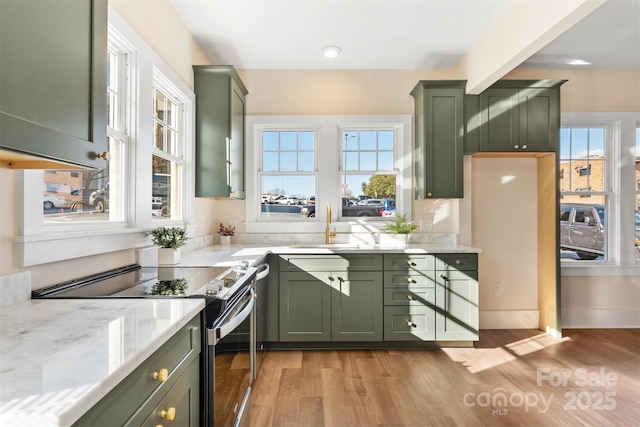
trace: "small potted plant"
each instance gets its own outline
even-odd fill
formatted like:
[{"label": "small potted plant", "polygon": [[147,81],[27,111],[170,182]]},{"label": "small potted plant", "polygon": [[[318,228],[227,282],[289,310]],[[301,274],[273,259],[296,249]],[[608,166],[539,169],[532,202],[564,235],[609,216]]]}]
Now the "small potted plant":
[{"label": "small potted plant", "polygon": [[220,244],[223,245],[229,245],[231,241],[231,236],[234,236],[236,228],[235,226],[230,225],[226,226],[222,223],[219,223],[219,226],[218,233],[220,237]]},{"label": "small potted plant", "polygon": [[404,247],[408,242],[409,238],[409,234],[417,229],[418,227],[416,224],[407,220],[406,215],[400,215],[398,214],[392,222],[387,225],[383,230],[389,232],[396,234],[399,241]]},{"label": "small potted plant", "polygon": [[186,226],[182,227],[162,227],[157,227],[147,232],[147,235],[150,235],[153,244],[159,247],[158,252],[158,264],[178,264],[180,261],[180,248],[185,245],[188,239]]}]

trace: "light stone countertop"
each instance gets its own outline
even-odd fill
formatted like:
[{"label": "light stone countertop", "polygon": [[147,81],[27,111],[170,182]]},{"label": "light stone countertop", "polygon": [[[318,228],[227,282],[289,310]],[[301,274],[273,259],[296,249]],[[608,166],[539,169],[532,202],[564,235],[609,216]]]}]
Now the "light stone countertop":
[{"label": "light stone countertop", "polygon": [[[33,300],[1,308],[0,313],[0,425],[6,427],[45,426],[70,426],[204,308],[204,301],[199,299],[171,299],[77,299]],[[401,252],[415,254],[438,253],[478,253],[480,249],[453,244],[417,244],[402,248],[381,247],[341,243],[329,246],[315,243],[287,245],[246,243],[227,246],[213,245],[183,254],[180,266],[211,266],[227,268],[242,260],[253,264],[268,253],[281,254],[323,254],[356,252]]]},{"label": "light stone countertop", "polygon": [[204,299],[103,299],[33,300],[3,308],[0,312],[0,425],[22,427],[68,426],[72,424],[204,308]]}]

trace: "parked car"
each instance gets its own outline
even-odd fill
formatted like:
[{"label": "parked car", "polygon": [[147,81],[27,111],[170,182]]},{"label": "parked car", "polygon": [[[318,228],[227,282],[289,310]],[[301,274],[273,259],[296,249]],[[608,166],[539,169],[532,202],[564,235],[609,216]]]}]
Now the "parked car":
[{"label": "parked car", "polygon": [[[381,203],[377,205],[367,206],[369,205],[352,204],[348,198],[342,198],[342,217],[378,217],[383,216],[383,212],[393,210],[395,216],[395,200],[391,199],[384,199],[380,201]],[[315,217],[316,209],[316,205],[303,205],[300,212],[301,216]]]},{"label": "parked car", "polygon": [[303,203],[298,197],[292,196],[281,196],[275,199],[277,204],[286,205],[294,205],[303,204]]},{"label": "parked car", "polygon": [[47,210],[55,208],[61,208],[66,207],[67,203],[66,199],[62,196],[57,194],[45,193],[43,199],[44,199],[43,204],[43,210]]},{"label": "parked car", "polygon": [[383,200],[381,199],[367,199],[357,202],[357,205],[363,206],[377,206],[382,204]]},{"label": "parked car", "polygon": [[106,211],[108,205],[109,195],[109,183],[107,183],[104,188],[94,191],[89,197],[89,205],[93,206],[97,212],[102,213]]},{"label": "parked car", "polygon": [[591,260],[604,255],[605,231],[605,206],[600,204],[563,203],[560,207],[560,235],[561,239],[560,246],[562,250],[573,251],[577,254],[580,259]]},{"label": "parked car", "polygon": [[383,202],[381,209],[381,216],[384,217],[395,217],[396,215],[396,204],[395,200],[389,199],[384,199]]}]

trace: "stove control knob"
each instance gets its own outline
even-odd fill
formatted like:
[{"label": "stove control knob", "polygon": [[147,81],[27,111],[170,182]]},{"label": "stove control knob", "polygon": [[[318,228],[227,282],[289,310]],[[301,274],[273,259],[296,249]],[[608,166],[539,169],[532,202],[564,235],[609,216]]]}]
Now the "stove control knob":
[{"label": "stove control knob", "polygon": [[158,381],[163,382],[167,380],[168,376],[168,370],[163,368],[158,372],[153,372],[153,376],[152,374],[153,379],[160,380]]}]

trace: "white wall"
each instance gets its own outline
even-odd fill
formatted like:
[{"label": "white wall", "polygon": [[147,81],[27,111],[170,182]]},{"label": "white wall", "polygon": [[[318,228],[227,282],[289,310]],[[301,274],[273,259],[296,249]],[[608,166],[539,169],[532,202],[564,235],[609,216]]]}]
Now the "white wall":
[{"label": "white wall", "polygon": [[[511,327],[538,327],[538,314],[537,213],[537,160],[533,158],[472,158],[472,245],[483,249],[479,256],[480,312],[480,328]],[[493,312],[509,310],[509,315]],[[495,318],[500,319],[497,325]]]}]

